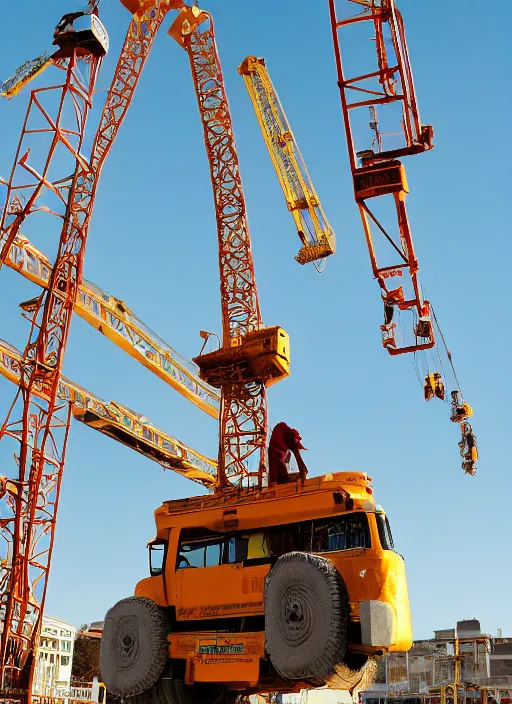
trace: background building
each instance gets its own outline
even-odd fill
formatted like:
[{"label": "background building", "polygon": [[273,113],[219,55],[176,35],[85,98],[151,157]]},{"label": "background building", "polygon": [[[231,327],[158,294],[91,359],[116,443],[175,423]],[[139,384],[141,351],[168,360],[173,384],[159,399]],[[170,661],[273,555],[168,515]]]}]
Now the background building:
[{"label": "background building", "polygon": [[493,641],[490,657],[490,675],[491,679],[502,678],[506,678],[512,682],[512,638],[503,638],[500,633]]},{"label": "background building", "polygon": [[40,640],[36,656],[36,665],[33,690],[37,694],[50,695],[53,688],[70,688],[72,664],[76,628],[72,625],[53,617],[43,616]]},{"label": "background building", "polygon": [[500,632],[496,638],[481,632],[480,622],[475,619],[458,621],[455,628],[434,631],[434,638],[415,641],[411,650],[407,653],[392,653],[381,661],[376,681],[372,688],[375,697],[397,696],[403,694],[417,694],[428,693],[428,689],[455,682],[456,640],[459,646],[460,682],[485,686],[512,685],[512,638],[503,638]]}]

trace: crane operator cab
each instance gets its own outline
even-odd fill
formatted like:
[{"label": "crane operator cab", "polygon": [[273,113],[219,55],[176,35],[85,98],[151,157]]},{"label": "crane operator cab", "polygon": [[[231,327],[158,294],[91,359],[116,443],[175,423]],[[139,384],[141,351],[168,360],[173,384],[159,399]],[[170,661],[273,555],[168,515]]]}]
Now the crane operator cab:
[{"label": "crane operator cab", "polygon": [[55,27],[53,44],[59,47],[53,58],[69,58],[78,49],[97,57],[102,57],[108,52],[109,40],[106,30],[97,15],[84,12],[72,12],[64,15]]},{"label": "crane operator cab", "polygon": [[374,501],[370,478],[362,473],[344,472],[280,483],[264,488],[231,488],[208,495],[164,502],[155,512],[156,538],[149,543],[149,576],[137,584],[134,596],[119,601],[106,615],[101,647],[101,674],[108,690],[125,699],[126,704],[143,704],[150,697],[165,704],[209,704],[234,701],[238,695],[272,691],[291,692],[324,686],[349,691],[370,685],[380,657],[388,652],[409,650],[413,641],[404,560],[395,550],[386,514]]}]

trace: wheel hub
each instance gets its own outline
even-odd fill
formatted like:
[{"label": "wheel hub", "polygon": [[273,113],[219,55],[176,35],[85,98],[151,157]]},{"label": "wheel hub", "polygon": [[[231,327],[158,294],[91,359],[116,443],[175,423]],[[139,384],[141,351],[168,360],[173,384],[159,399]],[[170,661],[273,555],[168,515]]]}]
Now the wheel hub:
[{"label": "wheel hub", "polygon": [[309,597],[301,585],[294,585],[287,590],[284,600],[283,639],[292,646],[299,646],[307,640],[311,632],[312,620],[313,615]]}]

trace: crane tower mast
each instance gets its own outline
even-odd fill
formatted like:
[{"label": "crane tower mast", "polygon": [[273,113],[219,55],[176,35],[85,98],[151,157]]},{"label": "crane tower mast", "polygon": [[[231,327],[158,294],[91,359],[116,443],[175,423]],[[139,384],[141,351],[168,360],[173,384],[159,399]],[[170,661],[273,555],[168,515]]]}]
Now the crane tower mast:
[{"label": "crane tower mast", "polygon": [[[2,516],[0,527],[7,551],[6,568],[0,590],[0,614],[3,625],[0,644],[3,688],[28,688],[30,684],[30,660],[44,604],[44,596],[51,557],[60,483],[64,463],[68,431],[71,418],[69,405],[58,401],[57,392],[64,349],[69,328],[70,309],[81,264],[80,243],[63,228],[56,262],[46,292],[25,308],[31,319],[30,335],[22,358],[18,391],[5,421],[0,428],[0,439],[10,438],[19,442],[19,450],[14,454],[18,473],[9,490],[2,488]],[[54,216],[59,205],[68,212],[68,203],[74,199],[74,190],[67,172],[61,172],[63,178],[57,178],[56,169],[72,163],[88,167],[80,152],[101,57],[75,50],[56,64],[64,72],[63,83],[52,88],[34,91],[31,96],[9,183],[7,197],[0,225],[1,266],[20,227],[37,208],[35,204],[41,190],[47,189],[54,198],[51,211]],[[49,133],[51,141],[47,155],[38,164],[37,153],[31,159],[30,148],[44,143]],[[77,109],[73,123],[66,121],[66,111],[71,105]],[[38,389],[45,389],[45,400],[39,399]],[[59,107],[52,115],[51,109],[55,101]]]},{"label": "crane tower mast", "polygon": [[229,483],[240,485],[263,485],[266,471],[267,407],[265,386],[288,375],[289,346],[287,334],[279,328],[264,329],[260,311],[244,197],[230,111],[224,86],[222,71],[215,41],[213,21],[210,15],[196,7],[189,7],[177,2],[182,8],[169,32],[188,53],[203,129],[214,195],[218,237],[222,322],[222,346],[218,351],[194,358],[200,369],[200,377],[212,385],[221,388],[219,456],[219,487]]},{"label": "crane tower mast", "polygon": [[[0,266],[7,258],[21,226],[31,214],[42,210],[63,221],[58,251],[47,287],[41,296],[24,306],[31,319],[30,337],[22,357],[22,371],[17,395],[0,430],[0,440],[10,438],[20,442],[20,451],[16,454],[17,478],[1,486],[0,499],[4,507],[0,527],[6,551],[4,577],[0,586],[0,619],[3,624],[0,645],[1,688],[21,690],[29,697],[33,671],[32,660],[44,605],[71,414],[71,405],[58,399],[59,382],[70,324],[81,281],[85,247],[99,176],[129,106],[156,32],[170,7],[159,0],[132,19],[103,109],[89,161],[82,156],[81,149],[99,65],[108,45],[106,33],[90,45],[84,45],[78,32],[65,31],[62,36],[54,63],[65,72],[65,82],[59,86],[32,92],[10,180],[0,227]],[[31,143],[49,133],[52,137],[48,154],[41,168],[36,168],[29,161]],[[58,179],[54,175],[55,163],[62,169],[65,163],[73,168]],[[45,189],[52,197],[51,206],[36,203]],[[76,122],[67,128],[65,121],[67,103]],[[50,108],[52,94],[59,96],[57,113],[53,115]],[[76,68],[79,62],[84,64],[86,80]],[[56,151],[60,151],[60,161],[54,159]],[[19,421],[15,416],[20,400]],[[41,115],[45,127],[36,127],[40,123]],[[33,179],[27,185],[27,173]]]}]

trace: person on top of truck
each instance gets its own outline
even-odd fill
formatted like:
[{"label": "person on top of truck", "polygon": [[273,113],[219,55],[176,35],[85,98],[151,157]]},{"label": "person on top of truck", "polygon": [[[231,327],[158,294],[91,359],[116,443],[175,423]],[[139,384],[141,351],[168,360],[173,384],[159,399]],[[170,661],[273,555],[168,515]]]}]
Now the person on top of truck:
[{"label": "person on top of truck", "polygon": [[[301,444],[302,438],[297,430],[291,428],[283,422],[279,422],[274,428],[270,439],[268,451],[269,467],[269,486],[300,480],[304,482],[308,472],[307,468],[300,454],[300,450],[308,449]],[[290,472],[290,461],[292,452],[297,462],[299,472]]]}]

